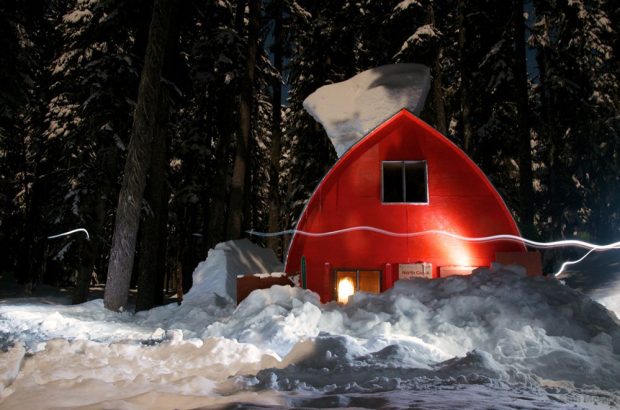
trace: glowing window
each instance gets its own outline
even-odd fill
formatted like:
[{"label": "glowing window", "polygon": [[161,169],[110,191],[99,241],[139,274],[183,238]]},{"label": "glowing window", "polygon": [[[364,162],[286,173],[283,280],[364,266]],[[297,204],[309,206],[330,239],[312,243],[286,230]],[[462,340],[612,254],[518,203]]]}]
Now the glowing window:
[{"label": "glowing window", "polygon": [[427,164],[426,161],[386,161],[382,163],[382,199],[383,203],[403,203],[428,204]]},{"label": "glowing window", "polygon": [[335,276],[335,297],[339,303],[347,303],[349,297],[358,291],[373,293],[380,293],[381,289],[381,271],[375,270],[337,270]]}]

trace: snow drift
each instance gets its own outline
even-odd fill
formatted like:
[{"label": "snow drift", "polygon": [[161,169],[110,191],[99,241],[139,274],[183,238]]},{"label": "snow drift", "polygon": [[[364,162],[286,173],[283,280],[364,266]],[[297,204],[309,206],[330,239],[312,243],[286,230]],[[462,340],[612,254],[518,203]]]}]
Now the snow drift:
[{"label": "snow drift", "polygon": [[233,241],[229,241],[217,244],[214,249],[210,249],[206,260],[200,263],[196,268],[193,274],[193,284],[190,290],[184,298],[187,302],[199,301],[208,295],[215,294],[236,302],[236,280],[239,275],[261,274],[282,271],[283,267],[274,252],[268,248],[263,248],[246,239]]},{"label": "snow drift", "polygon": [[352,145],[379,125],[405,107],[418,116],[422,110],[430,87],[430,71],[428,67],[418,64],[394,64],[379,67],[364,71],[345,81],[320,87],[303,102],[304,107],[316,120],[322,124],[331,140],[339,157]]},{"label": "snow drift", "polygon": [[[560,407],[576,403],[611,408],[618,403],[620,388],[620,324],[614,314],[584,295],[565,286],[554,278],[528,277],[498,265],[470,276],[431,280],[418,279],[397,282],[394,288],[380,295],[356,293],[347,305],[321,304],[316,293],[286,286],[256,291],[236,307],[214,293],[179,306],[171,305],[134,315],[106,311],[99,300],[75,306],[0,303],[0,335],[6,341],[0,367],[0,404],[6,409],[35,409],[45,402],[48,407],[122,408],[138,407],[187,408],[236,402],[261,403],[268,406],[340,407],[350,405],[407,407],[412,401],[411,391],[429,406],[455,407],[463,403],[508,408],[518,402],[523,408]],[[197,288],[204,287],[209,275],[195,275]]]}]

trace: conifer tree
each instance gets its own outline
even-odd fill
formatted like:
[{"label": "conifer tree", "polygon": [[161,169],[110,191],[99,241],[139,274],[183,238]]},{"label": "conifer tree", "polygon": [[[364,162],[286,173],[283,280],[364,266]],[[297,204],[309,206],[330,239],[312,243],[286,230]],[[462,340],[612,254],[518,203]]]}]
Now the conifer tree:
[{"label": "conifer tree", "polygon": [[519,183],[519,218],[521,233],[527,238],[534,238],[534,215],[532,203],[534,197],[532,163],[532,152],[529,121],[529,107],[528,100],[529,89],[527,69],[526,47],[524,9],[524,0],[513,0],[513,19],[514,69],[514,80],[516,115],[516,130],[518,145]]},{"label": "conifer tree", "polygon": [[129,144],[122,185],[120,190],[106,286],[104,297],[104,304],[108,309],[116,311],[124,309],[127,301],[132,270],[143,195],[146,183],[146,173],[150,164],[151,144],[155,124],[154,117],[157,111],[157,103],[161,87],[161,77],[172,10],[172,2],[168,0],[155,0],[149,32],[149,36],[134,115],[131,138]]},{"label": "conifer tree", "polygon": [[136,54],[143,53],[147,27],[141,26],[140,10],[125,6],[121,1],[90,2],[79,1],[65,5],[56,27],[61,37],[59,51],[49,69],[53,82],[46,113],[45,146],[49,156],[54,158],[58,170],[49,176],[46,182],[59,187],[52,214],[47,219],[55,222],[52,229],[57,232],[84,226],[90,233],[91,240],[86,242],[82,236],[74,236],[50,243],[51,257],[60,260],[66,265],[74,266],[76,286],[73,299],[76,304],[85,301],[94,269],[103,275],[106,270],[108,249],[107,244],[111,235],[111,219],[114,200],[118,194],[118,178],[131,124],[132,101],[135,100],[137,59]]},{"label": "conifer tree", "polygon": [[536,90],[540,100],[542,116],[537,130],[543,142],[543,167],[539,174],[544,197],[544,213],[547,217],[540,223],[549,236],[558,237],[594,232],[603,237],[611,237],[618,229],[617,213],[611,204],[614,193],[605,187],[615,186],[617,172],[609,172],[618,165],[615,157],[618,147],[617,97],[619,88],[617,66],[613,43],[615,31],[607,12],[606,3],[601,1],[587,2],[578,1],[553,3],[541,0],[534,2],[536,18],[531,43],[536,48],[540,83]]},{"label": "conifer tree", "polygon": [[45,67],[49,62],[57,41],[52,22],[58,17],[57,2],[46,4],[2,3],[2,43],[4,52],[0,69],[2,80],[0,119],[0,183],[3,193],[0,197],[0,205],[5,205],[0,213],[0,223],[3,227],[0,242],[6,241],[5,253],[11,259],[9,263],[16,272],[17,279],[30,291],[36,283],[43,278],[45,266],[46,226],[44,222],[48,213],[48,207],[44,207],[43,199],[53,193],[48,180],[54,164],[49,161],[50,157],[45,151],[42,134],[45,103],[50,82]]},{"label": "conifer tree", "polygon": [[252,114],[255,91],[254,87],[258,41],[261,13],[261,0],[249,0],[249,19],[246,62],[239,103],[239,132],[236,142],[236,152],[231,183],[231,188],[228,213],[227,230],[227,236],[233,239],[238,239],[242,237],[242,230],[244,226],[243,210],[245,205],[244,200],[247,189],[246,173],[248,168],[248,159],[252,119]]},{"label": "conifer tree", "polygon": [[[283,75],[284,43],[285,39],[284,32],[285,18],[284,1],[280,0],[275,0],[270,3],[270,7],[273,14],[273,43],[272,48],[274,69],[276,70],[277,75],[272,84],[272,98],[271,102],[272,108],[272,123],[269,171],[269,202],[268,231],[273,232],[277,232],[281,230],[280,220],[281,218],[281,210],[280,163],[282,151],[282,87]],[[267,240],[268,246],[278,254],[280,251],[280,237],[272,237]]]}]

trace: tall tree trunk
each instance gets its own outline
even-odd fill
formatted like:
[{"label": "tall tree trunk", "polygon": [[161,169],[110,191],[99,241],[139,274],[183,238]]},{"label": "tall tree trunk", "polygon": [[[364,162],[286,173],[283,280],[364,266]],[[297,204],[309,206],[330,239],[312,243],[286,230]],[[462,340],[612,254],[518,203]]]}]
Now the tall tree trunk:
[{"label": "tall tree trunk", "polygon": [[242,233],[244,206],[243,202],[247,183],[246,174],[249,140],[251,132],[251,125],[252,105],[254,96],[253,87],[255,75],[256,57],[258,45],[258,37],[260,25],[260,16],[261,0],[249,0],[249,18],[248,41],[246,67],[242,85],[240,104],[240,134],[237,140],[237,145],[231,185],[230,202],[227,229],[227,236],[233,239],[241,238]]},{"label": "tall tree trunk", "polygon": [[466,26],[467,22],[465,17],[466,7],[465,0],[458,0],[457,8],[458,10],[458,17],[459,33],[458,40],[459,44],[460,66],[461,83],[460,92],[461,115],[463,131],[463,149],[469,154],[471,154],[472,148],[472,139],[473,133],[471,121],[471,105],[469,92],[470,86],[470,75],[471,77],[467,48],[467,31]]},{"label": "tall tree trunk", "polygon": [[515,92],[517,112],[517,133],[519,148],[519,193],[521,230],[523,235],[528,238],[533,238],[535,233],[534,229],[533,210],[532,202],[534,198],[531,143],[528,115],[528,92],[527,69],[525,42],[525,23],[523,5],[523,0],[513,0],[514,47],[515,53]]},{"label": "tall tree trunk", "polygon": [[34,243],[42,238],[36,238],[36,230],[37,226],[36,219],[38,212],[38,207],[34,198],[33,192],[37,185],[36,181],[32,183],[31,187],[28,186],[28,182],[24,179],[24,195],[25,211],[23,217],[23,224],[22,228],[23,236],[23,245],[19,247],[18,266],[18,270],[19,282],[24,285],[24,289],[27,294],[31,294],[35,276],[34,270],[35,266],[33,262],[34,253]]},{"label": "tall tree trunk", "polygon": [[[217,143],[215,159],[215,169],[211,179],[210,187],[211,195],[211,201],[209,205],[209,212],[208,229],[206,241],[209,249],[214,248],[216,244],[225,239],[225,224],[224,224],[226,209],[226,188],[228,176],[229,160],[228,162],[229,152],[228,148],[230,140],[220,131],[219,141]],[[231,101],[233,97],[224,97]]]},{"label": "tall tree trunk", "polygon": [[[212,176],[210,185],[211,189],[211,199],[209,207],[209,214],[207,238],[207,246],[209,249],[214,248],[216,244],[226,239],[227,235],[226,228],[226,223],[222,222],[227,220],[226,213],[226,194],[228,184],[229,164],[230,146],[235,134],[235,127],[230,126],[234,123],[236,116],[235,108],[238,103],[236,93],[231,91],[227,93],[223,96],[223,101],[220,105],[220,110],[222,114],[218,116],[217,125],[219,137],[216,149],[216,155],[215,170]],[[235,22],[235,30],[241,37],[244,30],[245,0],[238,0],[236,9]]]},{"label": "tall tree trunk", "polygon": [[235,15],[235,21],[234,25],[239,37],[243,37],[244,25],[245,9],[247,0],[237,0]]},{"label": "tall tree trunk", "polygon": [[37,175],[37,171],[35,168],[32,180],[32,185],[24,189],[25,197],[26,209],[24,225],[24,240],[23,253],[21,253],[21,267],[20,271],[23,276],[23,282],[26,293],[31,294],[34,290],[41,279],[46,245],[46,239],[42,230],[43,222],[41,218],[44,196],[42,192],[43,186],[42,180]]},{"label": "tall tree trunk", "polygon": [[553,104],[549,82],[548,69],[548,60],[546,48],[543,46],[538,52],[538,63],[542,93],[543,130],[542,135],[547,142],[548,146],[547,154],[548,182],[548,191],[547,198],[549,206],[549,214],[551,218],[551,225],[548,231],[549,237],[556,239],[564,235],[561,228],[563,211],[564,207],[561,198],[561,187],[562,183],[561,176],[563,172],[560,157],[562,146],[561,130],[556,129],[556,121],[553,111]]},{"label": "tall tree trunk", "polygon": [[72,304],[78,304],[86,302],[88,299],[89,289],[96,258],[96,249],[94,232],[90,231],[91,236],[90,240],[80,238],[80,259],[75,287],[72,293]]},{"label": "tall tree trunk", "polygon": [[163,303],[163,278],[165,274],[166,230],[168,211],[168,199],[169,195],[167,169],[168,124],[169,111],[168,92],[162,87],[157,118],[157,124],[154,134],[152,149],[152,165],[145,196],[150,208],[151,214],[145,216],[141,233],[141,257],[139,263],[138,291],[136,303],[136,311],[146,310]]},{"label": "tall tree trunk", "polygon": [[[164,280],[166,268],[168,205],[170,193],[168,182],[168,163],[169,129],[171,94],[168,87],[162,86],[159,91],[158,102],[152,145],[150,173],[145,194],[145,198],[150,207],[151,213],[144,217],[141,231],[141,257],[138,263],[138,292],[136,302],[136,311],[146,310],[162,304],[164,299]],[[163,74],[167,79],[174,82],[178,77],[175,72],[175,57],[178,53],[179,24],[176,15],[177,11],[172,12],[169,34],[166,45]]]},{"label": "tall tree trunk", "polygon": [[20,162],[22,178],[21,183],[21,188],[23,195],[24,212],[21,216],[22,242],[18,248],[17,263],[17,274],[18,280],[23,286],[26,293],[31,294],[39,277],[39,269],[41,265],[45,240],[41,230],[42,223],[41,218],[42,200],[46,196],[40,192],[44,186],[39,174],[46,174],[39,169],[41,152],[34,142],[28,142],[28,136],[20,140]]},{"label": "tall tree trunk", "polygon": [[[84,213],[83,222],[89,233],[90,239],[87,239],[80,234],[76,239],[79,243],[79,263],[75,287],[72,293],[72,304],[78,304],[86,302],[88,298],[90,283],[94,273],[97,259],[97,253],[101,232],[104,222],[104,214],[101,208],[103,207],[101,197],[102,187],[98,186],[93,193],[85,198],[82,209]],[[101,166],[98,162],[97,167]]]},{"label": "tall tree trunk", "polygon": [[[281,104],[283,56],[282,47],[282,0],[276,0],[276,4],[274,28],[274,44],[272,49],[274,62],[274,67],[280,76],[273,81],[272,88],[272,132],[270,156],[269,189],[269,205],[268,228],[268,232],[275,232],[280,231],[280,209],[281,205],[280,196],[279,178],[280,170],[280,160],[282,148],[281,143],[282,135],[281,122]],[[278,255],[282,254],[280,247],[281,241],[280,237],[269,237],[266,244]]]},{"label": "tall tree trunk", "polygon": [[[433,74],[432,81],[433,99],[433,103],[435,114],[435,123],[438,130],[440,132],[444,135],[448,135],[447,118],[445,110],[442,79],[443,75],[443,68],[441,62],[443,54],[443,47],[438,47],[436,52],[433,57],[433,66],[432,70]],[[434,28],[436,25],[436,21],[433,7],[434,5],[432,2],[427,6],[429,22]]]},{"label": "tall tree trunk", "polygon": [[159,92],[161,85],[161,78],[173,4],[172,0],[155,0],[149,32],[149,36],[139,88],[136,108],[134,113],[132,130],[117,209],[104,298],[104,307],[116,311],[126,308],[132,270],[143,195],[146,183],[146,173],[150,166],[151,145]]},{"label": "tall tree trunk", "polygon": [[440,48],[434,60],[433,69],[432,90],[433,88],[433,102],[435,114],[435,122],[438,130],[444,135],[448,135],[447,118],[444,103],[444,98],[442,78],[443,69],[441,63],[442,51]]},{"label": "tall tree trunk", "polygon": [[[252,136],[252,132],[250,130],[250,137],[248,141],[248,148],[246,159],[246,164],[245,185],[243,201],[243,212],[242,223],[240,232],[244,232],[253,226],[253,206],[252,202],[256,189],[254,182],[254,176],[252,171],[255,167],[255,152],[257,148],[256,142]],[[256,119],[256,111],[250,116]]]}]

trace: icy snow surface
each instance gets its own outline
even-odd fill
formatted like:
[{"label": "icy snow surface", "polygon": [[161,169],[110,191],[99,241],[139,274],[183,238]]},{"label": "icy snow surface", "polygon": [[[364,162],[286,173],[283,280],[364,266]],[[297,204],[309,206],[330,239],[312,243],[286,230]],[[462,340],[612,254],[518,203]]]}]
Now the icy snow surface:
[{"label": "icy snow surface", "polygon": [[[355,294],[347,305],[321,304],[316,293],[283,285],[254,292],[236,308],[226,297],[212,293],[137,314],[105,311],[100,300],[76,306],[49,305],[30,300],[0,300],[0,337],[4,350],[0,355],[0,409],[79,408],[180,408],[213,407],[236,403],[289,407],[426,408],[615,408],[620,402],[620,323],[612,312],[553,278],[530,278],[498,265],[470,276],[432,280],[418,279],[397,282],[395,288],[380,295]],[[207,282],[215,279],[198,268],[194,275],[196,289],[208,289]],[[208,258],[206,263],[226,274],[233,274]]]},{"label": "icy snow surface", "polygon": [[318,121],[322,124],[331,140],[339,157],[352,145],[379,125],[400,111],[404,107],[418,116],[421,112],[430,87],[430,71],[428,67],[417,64],[394,64],[382,66],[365,71],[343,82],[323,86],[307,97],[303,104],[305,109]]}]

